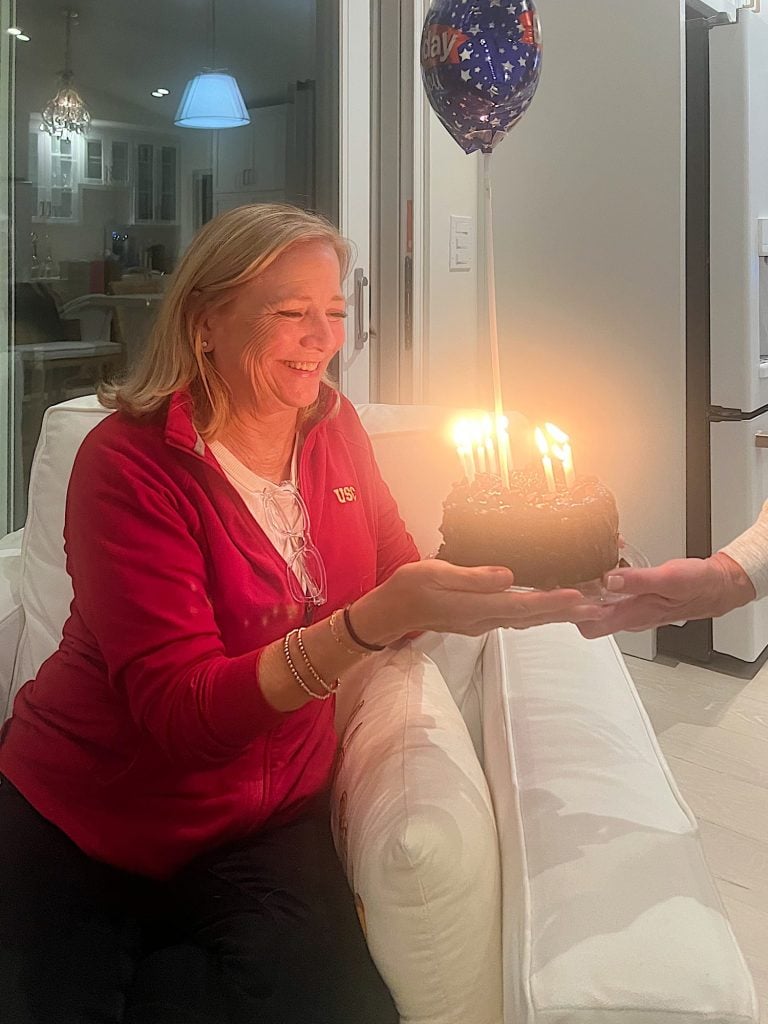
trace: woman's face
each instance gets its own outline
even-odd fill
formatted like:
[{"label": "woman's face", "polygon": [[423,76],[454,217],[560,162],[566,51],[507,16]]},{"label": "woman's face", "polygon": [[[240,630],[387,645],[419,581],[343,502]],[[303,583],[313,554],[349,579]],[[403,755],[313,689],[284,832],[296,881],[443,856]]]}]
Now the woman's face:
[{"label": "woman's face", "polygon": [[232,392],[234,413],[265,415],[308,407],[317,399],[322,376],[344,339],[345,300],[342,294],[338,255],[329,243],[317,240],[297,243],[281,254],[268,269],[240,287],[226,304],[203,318],[203,335],[210,357]]}]

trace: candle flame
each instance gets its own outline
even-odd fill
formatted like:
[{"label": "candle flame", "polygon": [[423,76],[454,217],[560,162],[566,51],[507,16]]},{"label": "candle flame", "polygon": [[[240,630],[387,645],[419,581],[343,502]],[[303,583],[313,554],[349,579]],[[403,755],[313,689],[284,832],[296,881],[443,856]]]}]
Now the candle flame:
[{"label": "candle flame", "polygon": [[467,447],[472,445],[472,430],[470,421],[463,419],[456,422],[453,432],[453,436],[454,444],[458,447]]},{"label": "candle flame", "polygon": [[536,444],[541,455],[545,456],[549,454],[550,446],[541,428],[537,427],[535,430],[535,436]]},{"label": "candle flame", "polygon": [[570,439],[568,435],[558,427],[555,425],[550,423],[546,423],[545,426],[548,433],[555,442],[560,445],[564,445],[568,443]]}]

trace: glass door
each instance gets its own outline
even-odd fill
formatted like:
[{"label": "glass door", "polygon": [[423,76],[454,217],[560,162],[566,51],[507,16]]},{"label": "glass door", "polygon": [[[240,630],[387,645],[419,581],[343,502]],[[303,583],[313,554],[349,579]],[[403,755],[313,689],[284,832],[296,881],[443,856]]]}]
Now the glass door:
[{"label": "glass door", "polygon": [[[0,295],[11,300],[0,310],[5,382],[16,367],[16,384],[3,408],[11,409],[0,455],[10,461],[1,478],[12,483],[3,505],[16,527],[24,522],[29,472],[45,408],[93,392],[100,379],[124,372],[145,346],[168,278],[198,228],[219,211],[250,203],[286,202],[325,214],[352,241],[357,259],[347,281],[348,335],[335,367],[337,384],[355,403],[369,401],[371,360],[369,335],[371,3],[379,0],[302,0],[302,4],[271,4],[265,20],[265,2],[222,6],[217,24],[217,52],[236,78],[252,119],[249,125],[216,131],[175,127],[175,114],[186,84],[209,61],[209,42],[199,25],[205,25],[210,0],[187,0],[191,17],[180,22],[176,4],[163,0],[152,4],[154,22],[136,18],[129,5],[90,4],[79,13],[73,71],[92,119],[85,134],[60,137],[41,132],[42,108],[56,86],[63,18],[58,0],[40,0],[16,13],[13,0],[0,0],[5,28],[23,16],[23,38],[3,32],[0,123],[9,204],[0,221],[0,238],[10,256],[10,276]],[[254,59],[254,47],[267,45],[274,59],[267,65]],[[115,47],[120,46],[121,62],[114,64]]]}]

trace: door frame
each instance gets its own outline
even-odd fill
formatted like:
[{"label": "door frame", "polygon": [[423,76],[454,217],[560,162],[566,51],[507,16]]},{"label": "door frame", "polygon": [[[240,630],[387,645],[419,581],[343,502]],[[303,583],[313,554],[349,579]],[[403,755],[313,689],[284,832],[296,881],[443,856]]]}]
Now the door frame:
[{"label": "door frame", "polygon": [[9,288],[9,275],[13,258],[13,183],[14,141],[12,127],[14,123],[14,52],[15,40],[6,31],[15,24],[15,0],[0,0],[0,297],[0,423],[0,537],[11,530],[14,496],[17,484],[12,475],[16,442],[16,432],[13,427],[15,417],[21,415],[21,408],[16,409],[14,400],[15,378],[15,366],[12,357],[13,304],[12,292]]},{"label": "door frame", "polygon": [[371,400],[370,309],[368,280],[370,275],[371,173],[370,137],[371,121],[371,3],[361,0],[338,0],[339,77],[339,226],[343,235],[353,243],[353,261],[344,287],[349,312],[346,335],[339,366],[341,391],[354,403],[365,403]]}]

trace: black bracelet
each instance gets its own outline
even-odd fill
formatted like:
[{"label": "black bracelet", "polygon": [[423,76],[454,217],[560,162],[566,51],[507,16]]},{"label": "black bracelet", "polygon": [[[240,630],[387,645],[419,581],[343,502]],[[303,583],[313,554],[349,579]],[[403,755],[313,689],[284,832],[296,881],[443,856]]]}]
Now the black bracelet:
[{"label": "black bracelet", "polygon": [[378,652],[384,650],[387,645],[378,645],[369,643],[361,639],[356,633],[352,626],[349,611],[350,606],[346,605],[343,611],[344,622],[348,632],[353,642],[365,650],[373,652]]}]

